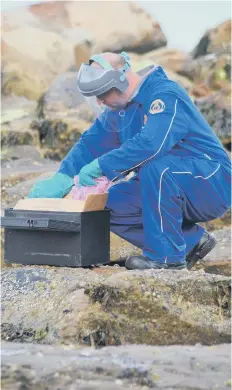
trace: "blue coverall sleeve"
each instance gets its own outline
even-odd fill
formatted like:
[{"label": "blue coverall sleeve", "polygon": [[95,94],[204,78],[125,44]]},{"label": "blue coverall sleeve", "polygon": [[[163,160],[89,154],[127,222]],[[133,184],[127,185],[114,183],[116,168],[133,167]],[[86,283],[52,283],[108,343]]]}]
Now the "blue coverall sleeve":
[{"label": "blue coverall sleeve", "polygon": [[62,161],[59,170],[60,173],[63,173],[73,177],[78,174],[82,167],[91,162],[96,158],[116,148],[120,147],[121,143],[120,143],[116,132],[109,132],[102,126],[101,122],[97,119],[83,134],[67,155]]},{"label": "blue coverall sleeve", "polygon": [[104,155],[99,158],[99,162],[100,166],[103,171],[107,167],[119,172],[131,169],[141,164],[150,158],[160,158],[166,154],[184,137],[188,130],[188,120],[183,106],[183,102],[177,96],[168,93],[155,97],[157,98],[150,104],[150,108],[147,114],[147,120],[140,132],[136,134],[133,138],[128,140],[119,148]]}]

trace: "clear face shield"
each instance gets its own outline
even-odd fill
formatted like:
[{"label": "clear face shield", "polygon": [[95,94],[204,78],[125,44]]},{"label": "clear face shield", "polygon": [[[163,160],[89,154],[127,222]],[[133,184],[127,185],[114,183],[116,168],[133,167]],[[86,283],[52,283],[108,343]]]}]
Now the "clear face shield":
[{"label": "clear face shield", "polygon": [[99,116],[98,114],[98,119],[105,131],[110,132],[115,132],[119,133],[124,131],[128,129],[133,121],[137,119],[136,118],[138,115],[138,121],[140,116],[139,108],[139,104],[136,102],[131,102],[126,105],[126,107],[115,109],[113,110],[107,107],[106,106],[104,110]]},{"label": "clear face shield", "polygon": [[129,127],[130,123],[134,120],[135,117],[138,112],[139,105],[135,102],[130,102],[125,105],[127,106],[112,109],[108,107],[100,101],[95,97],[87,97],[85,98],[93,113],[94,111],[95,118],[99,120],[104,129],[108,132],[119,132],[124,130]]}]

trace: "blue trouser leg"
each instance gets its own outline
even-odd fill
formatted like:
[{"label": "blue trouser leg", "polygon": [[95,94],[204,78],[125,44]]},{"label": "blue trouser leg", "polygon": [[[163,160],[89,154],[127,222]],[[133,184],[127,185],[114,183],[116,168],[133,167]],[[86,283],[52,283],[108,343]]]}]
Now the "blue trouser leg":
[{"label": "blue trouser leg", "polygon": [[110,188],[108,200],[106,206],[111,209],[110,218],[111,231],[123,238],[129,242],[142,249],[144,245],[144,235],[142,213],[142,200],[140,190],[140,185],[138,177],[136,179],[132,179],[127,182],[122,182]]},{"label": "blue trouser leg", "polygon": [[217,163],[203,159],[199,160],[182,158],[170,155],[147,163],[139,170],[139,178],[131,180],[127,183],[122,183],[111,188],[107,205],[111,210],[111,230],[125,239],[143,249],[145,256],[163,262],[180,261],[200,239],[205,230],[195,222],[211,220],[220,216],[230,207],[230,175],[226,172]]},{"label": "blue trouser leg", "polygon": [[[123,182],[112,187],[109,192],[109,199],[108,197],[107,207],[111,209],[111,231],[136,246],[142,249],[144,248],[144,230],[142,212],[142,202],[139,178],[137,177],[127,182]],[[187,248],[186,252],[188,253],[199,240],[204,231],[204,229],[197,224],[188,222],[183,224],[182,228],[186,243]]]}]

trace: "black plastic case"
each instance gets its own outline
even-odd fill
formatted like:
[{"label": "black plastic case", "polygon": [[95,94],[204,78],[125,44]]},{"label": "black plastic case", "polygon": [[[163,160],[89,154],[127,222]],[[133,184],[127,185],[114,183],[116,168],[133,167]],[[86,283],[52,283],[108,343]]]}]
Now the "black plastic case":
[{"label": "black plastic case", "polygon": [[2,228],[5,228],[5,234],[4,259],[5,263],[18,263],[26,265],[48,265],[68,267],[83,267],[98,264],[105,264],[110,262],[110,214],[109,210],[82,212],[65,212],[43,211],[37,211],[6,209],[4,215],[1,219]]}]

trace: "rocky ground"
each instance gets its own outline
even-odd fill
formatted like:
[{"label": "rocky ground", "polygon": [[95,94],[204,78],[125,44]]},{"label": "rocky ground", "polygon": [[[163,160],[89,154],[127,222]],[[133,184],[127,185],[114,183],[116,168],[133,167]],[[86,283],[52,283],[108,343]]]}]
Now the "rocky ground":
[{"label": "rocky ground", "polygon": [[108,390],[130,389],[137,390],[159,389],[174,390],[226,390],[231,387],[230,372],[230,346],[226,344],[210,347],[198,346],[167,346],[157,347],[141,345],[134,346],[108,347],[99,350],[91,349],[77,349],[72,346],[66,347],[46,346],[27,344],[6,343],[2,342],[2,390],[64,390],[93,390],[97,389]]},{"label": "rocky ground", "polygon": [[153,270],[147,271],[128,271],[121,267],[108,267],[88,269],[26,266],[28,267],[5,268],[2,272],[2,338],[9,341],[46,343],[53,344],[60,343],[99,346],[128,344],[144,344],[161,345],[202,343],[208,345],[230,342],[230,277],[201,272]]}]

